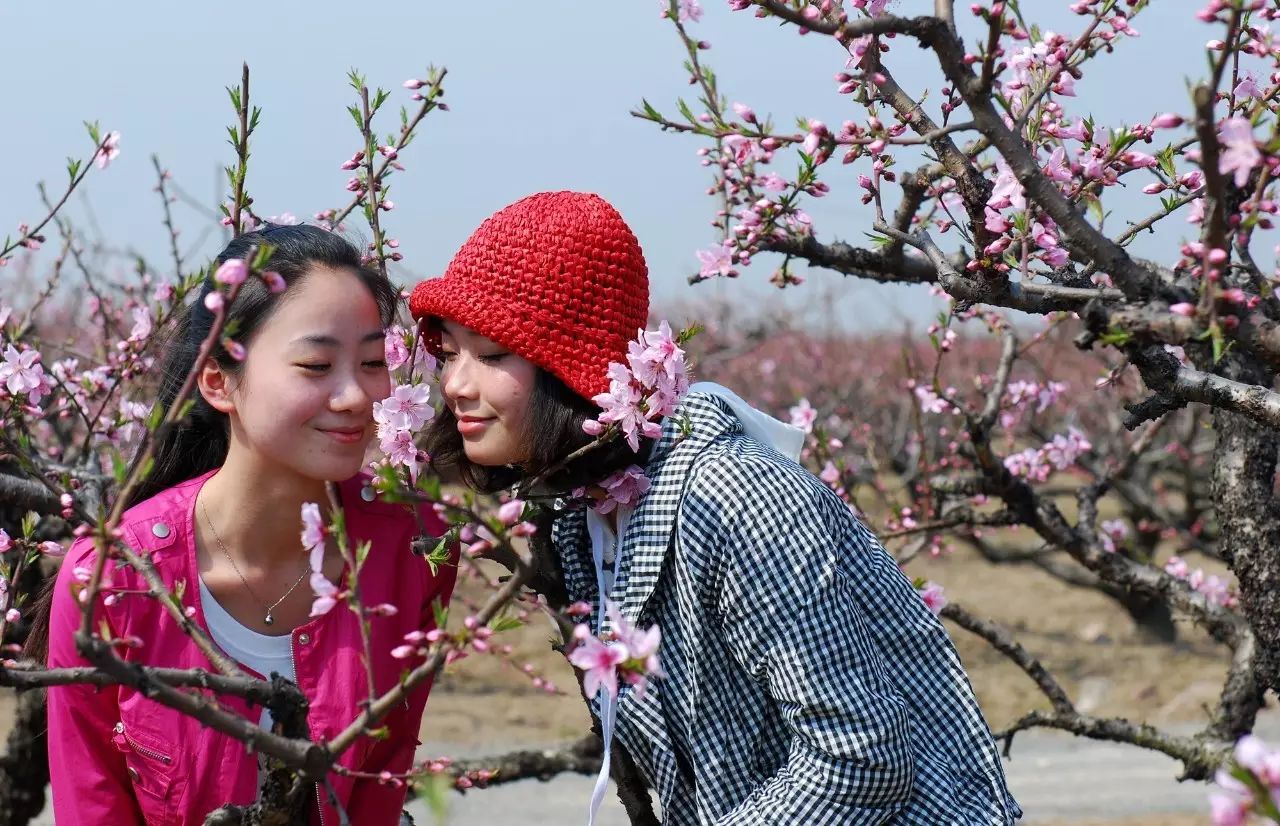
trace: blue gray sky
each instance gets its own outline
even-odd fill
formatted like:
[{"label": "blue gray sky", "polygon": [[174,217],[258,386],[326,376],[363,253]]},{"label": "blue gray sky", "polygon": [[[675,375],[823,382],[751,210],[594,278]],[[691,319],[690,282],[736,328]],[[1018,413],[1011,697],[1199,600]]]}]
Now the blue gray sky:
[{"label": "blue gray sky", "polygon": [[[162,272],[167,248],[149,155],[157,153],[183,189],[210,206],[226,192],[221,167],[233,158],[224,133],[233,116],[224,87],[238,82],[242,60],[252,68],[252,101],[264,109],[248,180],[260,215],[292,212],[303,217],[346,202],[341,164],[361,143],[345,107],[354,100],[345,78],[352,66],[408,104],[401,82],[433,64],[449,68],[446,97],[452,111],[433,114],[402,159],[409,171],[394,179],[389,231],[401,241],[409,274],[437,275],[473,228],[496,209],[532,191],[566,188],[597,191],[618,206],[639,237],[651,267],[655,303],[682,304],[719,296],[752,313],[776,307],[823,308],[814,318],[848,328],[891,326],[933,314],[922,289],[868,285],[819,271],[781,297],[766,281],[777,262],[764,255],[738,282],[687,286],[696,250],[716,241],[709,222],[717,205],[704,193],[711,176],[697,161],[698,138],[668,134],[627,114],[643,97],[671,115],[677,96],[694,97],[682,69],[682,45],[655,0],[337,3],[330,0],[244,4],[175,3],[147,0],[111,5],[73,0],[55,3],[9,3],[0,8],[0,25],[11,34],[1,57],[9,87],[9,127],[0,131],[0,232],[41,215],[35,184],[63,185],[65,157],[86,155],[85,119],[122,133],[121,156],[104,172],[93,172],[69,214],[87,229],[90,210],[104,242],[144,252]],[[722,92],[788,125],[799,115],[835,123],[858,114],[832,81],[846,57],[833,42],[730,11],[725,0],[703,0],[705,16],[691,28],[714,47],[703,56],[719,74]],[[1193,4],[1162,4],[1133,22],[1142,35],[1094,63],[1071,106],[1103,123],[1144,120],[1162,110],[1187,111],[1186,76],[1201,74],[1203,42],[1219,33],[1193,20]],[[819,237],[861,241],[872,213],[857,202],[857,164],[828,173],[833,194],[809,205]],[[899,39],[886,61],[909,92],[938,88],[941,78],[929,54]],[[1022,4],[1047,27],[1074,35],[1082,23],[1058,0]],[[197,240],[208,219],[180,204],[174,208],[187,245]],[[931,11],[932,0],[899,0],[898,13]],[[1170,259],[1154,238],[1137,247],[1146,256]],[[200,250],[206,257],[218,249],[216,232]],[[777,164],[781,175],[795,174],[791,158]],[[382,132],[399,126],[391,110]],[[1138,206],[1121,217],[1145,217]]]}]

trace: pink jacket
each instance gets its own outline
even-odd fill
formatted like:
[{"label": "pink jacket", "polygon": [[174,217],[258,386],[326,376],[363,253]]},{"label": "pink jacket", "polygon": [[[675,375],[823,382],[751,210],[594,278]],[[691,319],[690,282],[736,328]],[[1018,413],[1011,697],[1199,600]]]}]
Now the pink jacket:
[{"label": "pink jacket", "polygon": [[[256,797],[259,758],[235,740],[121,685],[103,688],[77,685],[48,688],[48,739],[54,810],[58,826],[116,823],[199,824],[209,812],[226,803],[246,804]],[[390,603],[400,609],[394,617],[373,617],[371,629],[376,687],[380,693],[394,686],[407,664],[389,655],[407,632],[434,626],[433,601],[447,602],[456,581],[456,565],[441,566],[436,574],[409,550],[418,523],[403,506],[378,501],[366,477],[353,477],[340,487],[352,547],[367,539],[372,545],[361,575],[361,597],[366,605]],[[310,701],[309,724],[313,740],[330,740],[356,717],[367,688],[357,616],[342,605],[291,632],[297,682]],[[201,606],[192,522],[195,495],[211,472],[167,490],[127,511],[122,521],[124,539],[132,548],[149,553],[162,579],[171,587],[185,582],[182,598],[202,628],[208,629]],[[121,650],[126,659],[151,666],[215,669],[155,599],[139,594],[122,596],[99,612],[115,637],[138,636],[145,644]],[[429,686],[422,686],[382,721],[391,734],[385,741],[363,737],[337,761],[340,766],[361,772],[402,772],[410,768]],[[74,568],[93,568],[94,546],[86,538],[72,545],[59,573],[52,607],[48,663],[50,667],[83,666],[72,639],[82,616],[72,589]],[[398,824],[405,789],[330,772],[328,780],[354,824]],[[108,564],[115,589],[148,589],[141,576],[125,565]],[[338,824],[338,814],[319,785],[311,823]],[[256,722],[262,710],[233,697],[221,697],[219,704]],[[430,507],[421,510],[427,529],[439,535],[445,526]]]}]

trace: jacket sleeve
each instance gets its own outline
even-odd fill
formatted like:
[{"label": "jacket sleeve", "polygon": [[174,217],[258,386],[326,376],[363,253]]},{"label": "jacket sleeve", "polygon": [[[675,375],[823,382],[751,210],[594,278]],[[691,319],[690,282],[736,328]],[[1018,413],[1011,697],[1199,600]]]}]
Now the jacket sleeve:
[{"label": "jacket sleeve", "polygon": [[[361,768],[362,772],[376,774],[386,771],[394,775],[404,774],[412,767],[425,696],[412,705],[420,712],[406,715],[409,719],[398,725],[388,722],[392,735],[374,745]],[[349,801],[349,812],[360,816],[362,823],[397,825],[406,797],[405,786],[370,778],[359,778],[354,783]],[[435,627],[435,603],[443,608],[448,606],[456,581],[459,548],[452,548],[451,564],[439,566],[433,577],[425,562],[413,558],[413,563],[427,570],[427,596],[419,610],[419,629],[429,630]],[[423,513],[426,528],[436,535],[442,535],[446,527],[432,509]],[[423,696],[430,691],[429,682],[417,689]]]},{"label": "jacket sleeve", "polygon": [[682,508],[713,508],[716,515],[708,521],[717,526],[722,574],[715,598],[732,656],[766,690],[792,738],[784,763],[739,805],[716,821],[717,826],[763,826],[784,823],[884,824],[908,803],[914,786],[914,763],[906,704],[889,679],[852,585],[835,561],[840,548],[847,547],[855,524],[839,503],[797,466],[764,460],[743,465],[739,459],[725,459],[709,469],[700,484],[693,484]]},{"label": "jacket sleeve", "polygon": [[[52,686],[47,689],[48,751],[54,814],[58,824],[69,825],[143,821],[127,771],[123,753],[113,744],[113,730],[120,718],[115,686],[99,688],[81,684]],[[74,636],[81,622],[80,605],[71,591],[74,567],[91,565],[94,558],[90,539],[82,538],[74,543],[65,558],[56,579],[50,614],[48,664],[50,668],[85,666],[89,664],[76,652]]]}]

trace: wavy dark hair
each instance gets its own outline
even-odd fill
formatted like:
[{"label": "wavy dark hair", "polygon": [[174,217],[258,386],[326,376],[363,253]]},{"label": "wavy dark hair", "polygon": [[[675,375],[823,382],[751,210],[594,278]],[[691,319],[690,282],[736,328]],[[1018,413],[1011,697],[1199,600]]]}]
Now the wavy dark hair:
[{"label": "wavy dark hair", "polygon": [[[456,478],[477,491],[493,493],[537,477],[558,466],[566,457],[594,440],[583,429],[583,424],[601,413],[597,406],[577,394],[551,372],[539,367],[528,404],[529,411],[523,436],[529,451],[528,459],[520,466],[484,466],[470,461],[466,456],[464,442],[457,428],[457,419],[446,405],[429,426],[425,436],[425,448],[431,459],[431,465],[441,476]],[[639,454],[622,440],[612,441],[551,472],[539,487],[538,494],[549,496],[569,494],[575,489],[595,484],[632,464],[645,466],[654,440],[642,439]]]},{"label": "wavy dark hair", "polygon": [[[296,286],[317,269],[352,270],[376,301],[384,327],[392,323],[400,300],[399,291],[380,271],[362,262],[360,248],[337,234],[309,225],[271,225],[235,238],[217,255],[216,264],[248,256],[254,248],[267,244],[273,249],[267,267],[281,275],[287,288],[275,295],[260,278],[250,278],[242,284],[235,300],[226,310],[227,325],[233,325],[236,340],[247,348],[256,333]],[[229,446],[229,418],[213,408],[198,391],[190,396],[191,412],[155,444],[152,470],[127,500],[126,507],[132,507],[162,491],[223,465]],[[185,306],[164,342],[157,406],[168,413],[196,361],[202,344],[211,330],[215,315],[205,306],[205,297],[217,287],[210,276],[196,298]],[[48,615],[52,599],[52,578],[33,606],[31,631],[25,646],[25,654],[43,661],[47,656]],[[244,368],[219,342],[209,355],[225,373],[236,375]],[[132,459],[131,472],[141,459],[141,452]]]}]

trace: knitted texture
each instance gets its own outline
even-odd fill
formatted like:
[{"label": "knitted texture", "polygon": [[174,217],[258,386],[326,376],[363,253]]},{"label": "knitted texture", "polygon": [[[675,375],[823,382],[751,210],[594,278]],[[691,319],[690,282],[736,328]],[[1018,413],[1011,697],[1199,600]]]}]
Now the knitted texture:
[{"label": "knitted texture", "polygon": [[[555,375],[576,393],[588,399],[609,389],[608,364],[613,361],[625,363],[628,344],[647,323],[648,303],[647,267],[637,240],[618,212],[605,200],[594,194],[563,191],[534,194],[507,206],[484,221],[451,260],[443,276],[418,283],[410,298],[410,310],[416,319],[453,321],[495,342]],[[439,324],[427,324],[425,342],[429,352],[440,353]]]}]

